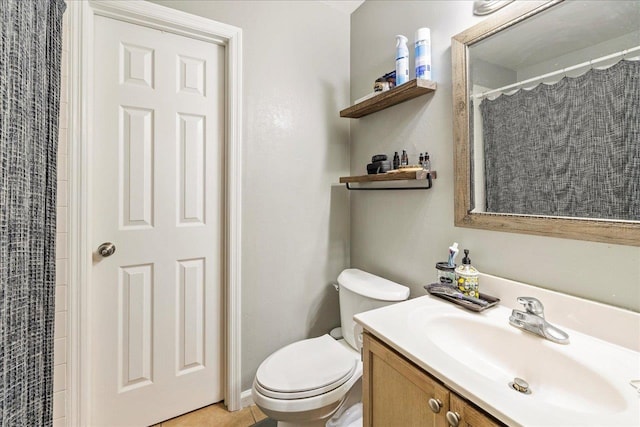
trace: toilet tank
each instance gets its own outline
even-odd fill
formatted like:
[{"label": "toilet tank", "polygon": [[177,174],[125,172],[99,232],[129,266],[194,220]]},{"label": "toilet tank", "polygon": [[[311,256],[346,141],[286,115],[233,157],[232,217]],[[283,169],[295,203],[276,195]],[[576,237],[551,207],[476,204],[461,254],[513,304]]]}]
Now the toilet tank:
[{"label": "toilet tank", "polygon": [[358,351],[360,347],[359,336],[361,331],[353,319],[353,315],[363,312],[406,300],[409,296],[409,288],[394,282],[358,269],[346,269],[338,276],[341,323],[342,334],[347,343]]}]

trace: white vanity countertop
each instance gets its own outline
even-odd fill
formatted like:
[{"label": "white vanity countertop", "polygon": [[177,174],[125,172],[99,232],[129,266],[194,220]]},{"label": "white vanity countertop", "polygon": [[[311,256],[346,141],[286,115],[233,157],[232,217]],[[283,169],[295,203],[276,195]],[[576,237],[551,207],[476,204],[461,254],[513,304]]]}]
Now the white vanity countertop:
[{"label": "white vanity countertop", "polygon": [[[356,315],[355,320],[374,335],[441,381],[449,388],[508,425],[557,425],[640,426],[640,394],[628,382],[640,379],[640,314],[521,284],[492,276],[482,275],[480,291],[501,298],[501,305],[476,313],[429,295]],[[571,336],[569,345],[557,344],[509,325],[508,319],[512,308],[516,308],[515,296],[532,296],[540,299],[545,306],[545,316],[548,322],[567,332]],[[527,380],[532,391],[530,395],[521,394],[508,387],[508,383],[516,376]]]}]

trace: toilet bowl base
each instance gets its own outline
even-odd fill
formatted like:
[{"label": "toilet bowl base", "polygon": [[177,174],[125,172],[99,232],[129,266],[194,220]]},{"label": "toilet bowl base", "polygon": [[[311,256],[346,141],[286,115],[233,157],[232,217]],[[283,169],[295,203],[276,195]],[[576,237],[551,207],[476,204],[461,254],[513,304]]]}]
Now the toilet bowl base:
[{"label": "toilet bowl base", "polygon": [[297,413],[293,412],[282,412],[276,411],[262,407],[256,402],[256,405],[270,418],[278,422],[278,427],[324,427],[327,421],[339,408],[344,399],[338,401],[326,406],[314,410]]},{"label": "toilet bowl base", "polygon": [[356,403],[361,402],[362,396],[362,378],[360,377],[351,387],[343,398],[329,405],[314,410],[297,413],[287,412],[280,412],[261,407],[259,403],[255,402],[258,407],[268,416],[272,419],[277,421],[277,427],[325,427],[328,420],[333,416],[339,416],[350,407]]},{"label": "toilet bowl base", "polygon": [[278,421],[277,423],[277,427],[324,427],[326,426],[326,422],[327,420],[323,418],[323,419],[310,422],[306,422],[302,424],[301,423],[297,423]]}]

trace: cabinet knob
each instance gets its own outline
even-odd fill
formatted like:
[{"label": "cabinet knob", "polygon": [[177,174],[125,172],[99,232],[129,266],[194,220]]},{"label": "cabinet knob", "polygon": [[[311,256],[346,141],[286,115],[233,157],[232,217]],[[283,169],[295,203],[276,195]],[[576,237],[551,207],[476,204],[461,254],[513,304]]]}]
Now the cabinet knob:
[{"label": "cabinet knob", "polygon": [[446,414],[446,419],[449,424],[449,426],[453,427],[457,427],[459,425],[461,417],[460,416],[457,412],[448,411]]},{"label": "cabinet knob", "polygon": [[442,407],[442,401],[438,399],[432,398],[430,398],[428,402],[430,408],[435,414],[439,413]]}]

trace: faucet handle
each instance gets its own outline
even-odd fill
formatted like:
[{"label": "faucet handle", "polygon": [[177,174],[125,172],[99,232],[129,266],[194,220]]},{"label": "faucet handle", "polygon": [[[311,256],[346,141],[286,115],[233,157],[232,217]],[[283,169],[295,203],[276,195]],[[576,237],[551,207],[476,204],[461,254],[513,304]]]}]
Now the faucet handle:
[{"label": "faucet handle", "polygon": [[538,299],[531,297],[518,297],[517,302],[524,305],[525,309],[528,313],[537,315],[544,318],[544,307],[542,303]]}]

